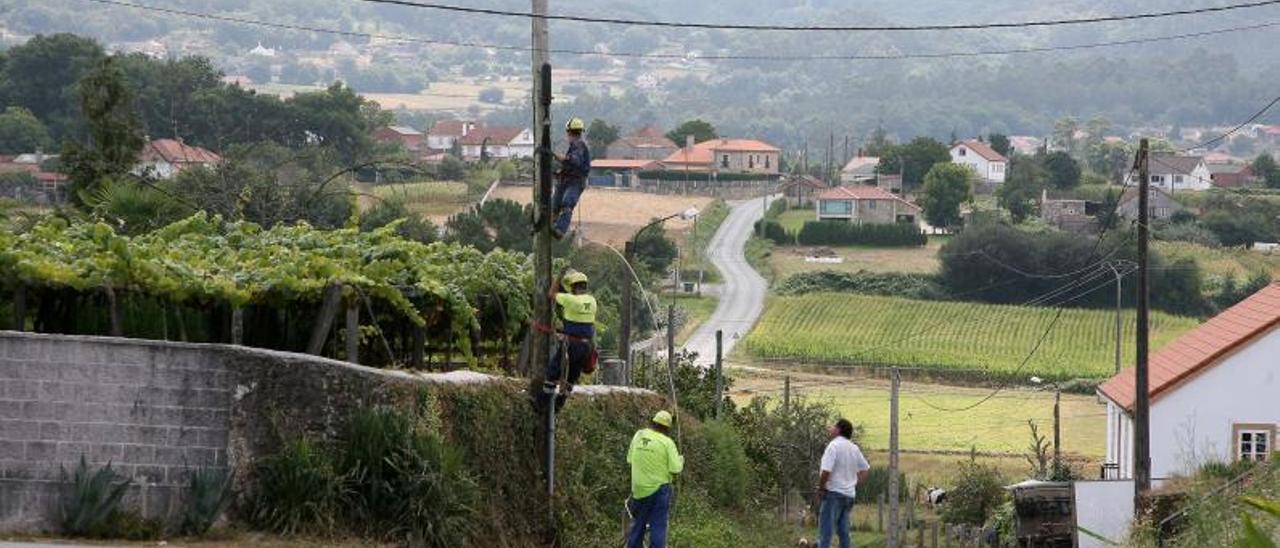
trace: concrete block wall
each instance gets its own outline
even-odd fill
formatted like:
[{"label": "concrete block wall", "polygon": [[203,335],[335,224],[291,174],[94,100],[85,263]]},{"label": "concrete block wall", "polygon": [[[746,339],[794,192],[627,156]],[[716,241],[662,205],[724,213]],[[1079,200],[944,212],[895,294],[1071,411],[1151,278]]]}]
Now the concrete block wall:
[{"label": "concrete block wall", "polygon": [[82,456],[93,468],[110,464],[117,473],[132,480],[126,502],[149,517],[172,518],[180,510],[181,496],[192,469],[228,467],[228,439],[234,378],[225,361],[208,347],[101,338],[49,336],[2,333],[0,337],[0,530],[42,530],[56,525],[61,496],[67,489],[64,478],[73,474]]}]

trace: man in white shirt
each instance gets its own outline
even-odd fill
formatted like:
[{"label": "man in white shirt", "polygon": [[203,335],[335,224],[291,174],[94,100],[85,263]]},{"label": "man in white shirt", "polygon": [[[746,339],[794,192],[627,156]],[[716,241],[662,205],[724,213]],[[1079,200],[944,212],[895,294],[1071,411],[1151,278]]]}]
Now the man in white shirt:
[{"label": "man in white shirt", "polygon": [[857,484],[865,480],[870,466],[859,447],[851,441],[854,426],[847,420],[842,418],[830,429],[831,439],[822,455],[817,493],[820,498],[819,525],[819,548],[829,548],[833,534],[839,537],[841,548],[851,548],[849,517],[855,498]]}]

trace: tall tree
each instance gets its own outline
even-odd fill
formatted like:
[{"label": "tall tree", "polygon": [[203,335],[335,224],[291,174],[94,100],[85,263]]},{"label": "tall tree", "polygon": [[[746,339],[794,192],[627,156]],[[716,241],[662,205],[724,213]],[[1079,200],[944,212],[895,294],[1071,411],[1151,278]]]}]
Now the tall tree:
[{"label": "tall tree", "polygon": [[935,227],[945,228],[958,225],[960,221],[960,205],[973,200],[973,191],[972,193],[974,173],[966,166],[949,163],[940,163],[933,166],[925,176],[924,190],[919,200],[927,221]]},{"label": "tall tree", "polygon": [[1053,134],[1053,144],[1070,154],[1074,154],[1076,149],[1076,139],[1075,134],[1079,127],[1078,121],[1073,117],[1068,116],[1060,119],[1055,123]]},{"label": "tall tree", "polygon": [[1006,157],[1011,157],[1011,144],[1009,139],[1006,135],[999,133],[991,133],[988,137],[989,143],[993,150]]},{"label": "tall tree", "polygon": [[598,118],[593,120],[588,127],[586,137],[593,156],[603,158],[606,154],[607,148],[619,138],[620,131],[618,127],[610,124],[603,120]]},{"label": "tall tree", "polygon": [[683,123],[675,129],[666,134],[667,137],[679,146],[684,146],[686,140],[686,136],[693,135],[695,144],[718,138],[719,136],[714,126],[708,122],[698,119],[694,119]]},{"label": "tall tree", "polygon": [[66,141],[63,148],[63,164],[70,178],[70,198],[78,203],[83,203],[80,198],[81,193],[94,191],[106,181],[126,176],[136,164],[144,144],[144,140],[137,114],[133,111],[131,97],[123,72],[119,67],[115,57],[105,57],[79,84],[80,108],[86,119],[88,127],[88,138],[86,142]]},{"label": "tall tree", "polygon": [[999,205],[1009,211],[1014,223],[1020,223],[1034,213],[1036,204],[1048,182],[1048,174],[1037,157],[1018,156],[1012,159],[1006,181],[997,189],[996,193]]},{"label": "tall tree", "polygon": [[1251,165],[1254,175],[1262,180],[1267,187],[1272,188],[1280,188],[1280,168],[1272,155],[1268,153],[1261,153],[1254,161]]},{"label": "tall tree", "polygon": [[882,174],[902,174],[904,186],[909,189],[918,188],[923,181],[927,173],[938,164],[949,163],[951,158],[948,147],[935,139],[927,137],[917,137],[908,143],[900,145],[892,145],[886,151],[882,152],[881,161],[877,171]]},{"label": "tall tree", "polygon": [[77,126],[77,111],[78,83],[106,56],[101,47],[91,39],[69,34],[37,35],[26,43],[8,50],[3,72],[0,76],[0,99],[9,105],[24,107],[47,124],[54,138],[58,140],[71,136]]},{"label": "tall tree", "polygon": [[28,110],[21,107],[8,107],[0,116],[0,154],[15,154],[40,150],[48,151],[53,142],[47,127]]},{"label": "tall tree", "polygon": [[1073,188],[1079,184],[1081,175],[1081,168],[1074,158],[1064,151],[1056,151],[1045,155],[1041,161],[1049,175],[1049,183],[1059,189],[1068,189]]}]

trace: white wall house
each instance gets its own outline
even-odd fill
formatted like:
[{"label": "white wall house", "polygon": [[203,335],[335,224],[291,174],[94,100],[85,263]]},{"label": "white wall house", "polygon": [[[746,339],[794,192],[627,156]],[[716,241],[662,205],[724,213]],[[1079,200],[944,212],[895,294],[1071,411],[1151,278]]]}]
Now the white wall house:
[{"label": "white wall house", "polygon": [[427,132],[427,145],[429,149],[437,151],[447,151],[453,148],[456,141],[463,138],[472,130],[479,126],[475,121],[456,120],[440,120]]},{"label": "white wall house", "polygon": [[463,157],[469,159],[479,159],[483,154],[491,158],[532,158],[534,153],[534,138],[531,130],[521,128],[494,127],[490,128],[473,128],[461,140]]},{"label": "white wall house", "polygon": [[[1166,153],[1152,153],[1149,157],[1149,174],[1151,186],[1172,192],[1189,190],[1194,191],[1200,191],[1212,188],[1212,173],[1201,156],[1184,156]],[[1136,175],[1128,174],[1125,181],[1125,185],[1136,185]]]},{"label": "white wall house", "polygon": [[970,167],[982,182],[997,184],[1004,182],[1008,166],[1008,159],[997,152],[984,142],[976,140],[967,140],[956,144],[950,149],[951,162]]},{"label": "white wall house", "polygon": [[[1150,446],[1152,478],[1156,480],[1193,473],[1203,463],[1245,460],[1268,460],[1275,456],[1277,427],[1280,423],[1280,404],[1275,403],[1280,387],[1280,309],[1280,283],[1273,283],[1157,351],[1150,357]],[[1099,387],[1097,393],[1106,406],[1106,464],[1114,466],[1113,478],[1133,478],[1133,433],[1134,371],[1128,368]]]}]

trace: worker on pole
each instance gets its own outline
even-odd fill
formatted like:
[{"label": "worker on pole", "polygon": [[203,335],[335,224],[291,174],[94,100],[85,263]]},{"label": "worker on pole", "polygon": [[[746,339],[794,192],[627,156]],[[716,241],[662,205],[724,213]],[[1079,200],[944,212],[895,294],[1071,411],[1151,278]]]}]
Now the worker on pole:
[{"label": "worker on pole", "polygon": [[582,119],[574,117],[566,125],[566,139],[568,143],[568,149],[565,154],[555,154],[556,159],[560,162],[560,168],[556,175],[557,180],[552,199],[552,209],[555,215],[552,233],[556,239],[561,239],[570,229],[574,210],[586,189],[588,176],[591,168],[591,153],[583,137],[585,125]]},{"label": "worker on pole", "polygon": [[596,299],[589,293],[589,279],[585,274],[566,268],[553,283],[548,297],[554,302],[560,325],[555,334],[556,342],[553,346],[544,383],[543,395],[539,403],[545,405],[554,398],[556,411],[561,409],[583,372],[590,373],[594,371],[598,355],[594,345],[596,315],[598,307]]},{"label": "worker on pole", "polygon": [[683,472],[684,460],[675,443],[668,435],[674,418],[667,410],[661,410],[651,419],[649,427],[639,430],[632,439],[627,456],[627,461],[631,467],[632,496],[627,505],[633,521],[627,536],[627,548],[643,548],[646,530],[649,532],[649,548],[665,548],[669,514],[672,498],[672,485],[673,475]]}]

